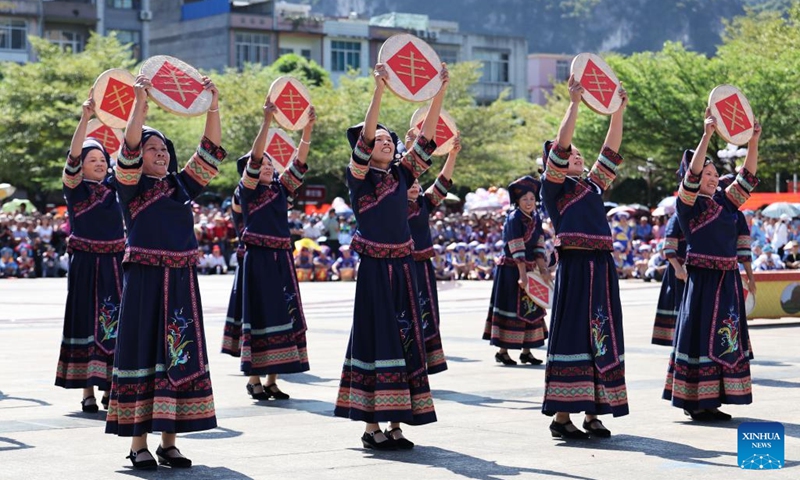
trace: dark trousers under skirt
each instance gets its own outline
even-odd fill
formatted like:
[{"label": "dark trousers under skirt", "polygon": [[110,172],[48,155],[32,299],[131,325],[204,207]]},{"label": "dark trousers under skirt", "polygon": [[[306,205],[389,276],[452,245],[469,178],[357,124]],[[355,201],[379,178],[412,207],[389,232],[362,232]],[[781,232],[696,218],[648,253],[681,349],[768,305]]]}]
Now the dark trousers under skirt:
[{"label": "dark trousers under skirt", "polygon": [[75,250],[70,257],[70,266],[68,276],[68,290],[60,352],[56,375],[55,384],[65,388],[86,388],[94,386],[106,391],[110,389],[112,376],[114,353],[118,331],[120,300],[122,293],[122,252],[98,254]]},{"label": "dark trousers under skirt", "polygon": [[243,288],[241,371],[248,375],[261,375],[306,372],[309,368],[306,344],[306,324],[291,252],[287,250],[248,246],[244,257]]},{"label": "dark trousers under skirt", "polygon": [[714,409],[723,404],[752,404],[752,393],[749,360],[753,357],[750,348],[741,277],[738,270],[727,271],[688,267],[689,275],[679,313],[673,350],[670,360],[663,398],[671,401],[673,406],[689,410]]},{"label": "dark trousers under skirt", "polygon": [[658,301],[651,343],[657,345],[672,346],[674,337],[675,326],[685,284],[684,280],[680,280],[676,277],[674,268],[670,262],[667,268],[664,275]]},{"label": "dark trousers under skirt", "polygon": [[542,409],[544,414],[552,415],[558,412],[577,413],[584,412],[592,415],[611,414],[615,417],[628,414],[627,392],[625,383],[624,344],[618,278],[611,254],[605,250],[561,250],[557,270],[545,379],[545,393]]},{"label": "dark trousers under skirt", "polygon": [[443,349],[440,332],[440,320],[438,294],[434,269],[431,260],[415,261],[416,273],[418,284],[419,300],[423,332],[425,342],[427,371],[429,375],[435,374],[448,370],[446,359]]},{"label": "dark trousers under skirt", "polygon": [[548,331],[544,319],[546,311],[534,303],[531,299],[518,285],[519,271],[517,266],[500,265],[495,268],[495,275],[488,314],[485,323],[483,335],[483,340],[489,340],[491,345],[508,349],[537,348],[543,346],[548,335]]},{"label": "dark trousers under skirt", "polygon": [[362,256],[356,286],[353,324],[347,350],[334,415],[370,423],[385,422],[402,422],[413,426],[436,422],[436,416],[428,380],[424,339],[418,299],[416,271],[412,257],[394,258],[377,258]]},{"label": "dark trousers under skirt", "polygon": [[221,352],[238,358],[241,354],[242,316],[242,281],[244,269],[241,263],[243,259],[239,259],[240,264],[236,267],[233,286],[232,286],[224,328],[223,335]]},{"label": "dark trousers under skirt", "polygon": [[217,426],[204,334],[202,309],[195,267],[170,268],[128,263],[125,267],[123,293],[113,379],[105,432],[122,436],[136,436],[155,431],[175,433],[209,430]]}]

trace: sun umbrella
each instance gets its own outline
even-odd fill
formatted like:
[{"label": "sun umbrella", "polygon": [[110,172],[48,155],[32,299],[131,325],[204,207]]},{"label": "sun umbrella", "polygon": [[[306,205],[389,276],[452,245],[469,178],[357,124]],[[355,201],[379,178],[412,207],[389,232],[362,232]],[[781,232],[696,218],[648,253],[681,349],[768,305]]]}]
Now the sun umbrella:
[{"label": "sun umbrella", "polygon": [[629,215],[630,215],[636,211],[632,208],[626,205],[615,207],[606,212],[607,216],[612,216],[617,215],[621,213],[625,213]]},{"label": "sun umbrella", "polygon": [[658,216],[662,216],[671,215],[671,211],[670,213],[667,208],[663,207],[658,207],[652,211],[652,216],[656,217]]},{"label": "sun umbrella", "polygon": [[2,200],[11,196],[16,190],[17,189],[8,183],[0,183],[0,200]]},{"label": "sun umbrella", "polygon": [[618,203],[607,201],[608,202],[604,202],[604,208],[611,209],[619,206]]},{"label": "sun umbrella", "polygon": [[762,210],[762,214],[767,217],[774,218],[778,218],[785,214],[791,217],[796,217],[800,216],[800,210],[792,204],[787,202],[777,202],[767,206]]},{"label": "sun umbrella", "polygon": [[21,205],[26,205],[26,213],[31,213],[37,211],[36,207],[27,199],[12,199],[3,205],[2,212],[8,213],[12,213],[21,210]]},{"label": "sun umbrella", "polygon": [[657,206],[660,207],[673,207],[673,209],[676,205],[677,197],[675,196],[671,196],[663,199],[659,202]]},{"label": "sun umbrella", "polygon": [[302,248],[306,248],[310,250],[314,250],[318,251],[322,250],[318,243],[313,240],[309,238],[303,238],[294,242],[295,251],[299,251]]},{"label": "sun umbrella", "polygon": [[452,203],[457,203],[461,201],[461,199],[456,195],[450,192],[448,192],[444,200],[445,202]]}]

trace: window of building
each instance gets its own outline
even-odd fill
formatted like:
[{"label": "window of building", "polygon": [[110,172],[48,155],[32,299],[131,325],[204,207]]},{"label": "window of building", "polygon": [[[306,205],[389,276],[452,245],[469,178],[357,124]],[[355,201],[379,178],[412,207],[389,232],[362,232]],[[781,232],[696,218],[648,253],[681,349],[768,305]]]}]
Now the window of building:
[{"label": "window of building", "polygon": [[241,69],[245,63],[255,63],[265,65],[269,62],[268,58],[270,39],[268,34],[241,32],[235,32],[235,44],[236,66]]},{"label": "window of building", "polygon": [[331,70],[335,72],[345,72],[351,69],[360,70],[361,50],[361,42],[331,41]]},{"label": "window of building", "polygon": [[556,65],[556,76],[555,80],[558,82],[564,82],[568,80],[570,75],[570,61],[566,60],[557,60]]},{"label": "window of building", "polygon": [[458,49],[454,48],[446,48],[440,47],[435,49],[441,61],[450,65],[454,64],[458,62]]},{"label": "window of building", "polygon": [[139,30],[111,30],[110,32],[115,33],[116,37],[121,44],[125,45],[129,45],[134,58],[139,59],[140,53],[140,49],[141,35]]},{"label": "window of building", "polygon": [[474,52],[475,60],[481,61],[483,65],[482,74],[480,81],[486,83],[509,83],[510,78],[509,69],[509,54],[505,52],[490,50],[476,49]]},{"label": "window of building", "polygon": [[301,56],[307,59],[307,60],[311,60],[311,50],[309,49],[301,49]]},{"label": "window of building", "polygon": [[122,9],[140,9],[140,0],[106,0],[106,4],[109,8]]},{"label": "window of building", "polygon": [[64,51],[77,53],[83,51],[85,37],[84,34],[78,32],[57,30],[49,30],[45,32],[45,38],[54,44],[59,46]]},{"label": "window of building", "polygon": [[288,54],[293,54],[294,52],[294,50],[290,48],[280,48],[279,51],[279,56],[282,56]]},{"label": "window of building", "polygon": [[7,18],[0,18],[0,50],[6,50],[27,51],[27,22],[23,20],[19,20]]}]

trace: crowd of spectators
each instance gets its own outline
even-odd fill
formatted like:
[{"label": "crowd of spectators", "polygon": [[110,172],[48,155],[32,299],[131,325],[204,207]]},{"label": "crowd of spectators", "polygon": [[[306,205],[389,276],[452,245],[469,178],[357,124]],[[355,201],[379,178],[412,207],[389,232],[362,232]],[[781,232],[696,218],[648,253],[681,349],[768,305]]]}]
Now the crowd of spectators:
[{"label": "crowd of spectators", "polygon": [[[438,280],[492,280],[495,258],[503,254],[502,232],[505,216],[502,212],[447,213],[440,211],[432,216],[430,222],[435,254],[433,261]],[[67,241],[70,231],[67,214],[27,212],[23,210],[0,214],[0,277],[28,278],[65,276],[69,267]],[[351,212],[345,211],[338,213],[332,209],[326,213],[307,215],[293,209],[288,214],[299,281],[330,281],[355,279],[359,257],[349,247],[356,225]],[[663,252],[663,235],[666,218],[622,213],[610,217],[609,222],[614,240],[613,257],[621,279],[639,278],[645,281],[660,280],[667,265]],[[800,269],[800,220],[784,217],[777,219],[763,217],[760,213],[747,211],[745,215],[751,230],[754,270]],[[202,274],[225,274],[234,272],[238,262],[236,254],[238,239],[227,207],[194,205],[195,231],[198,242],[198,271]],[[557,260],[553,245],[553,227],[545,218],[543,228],[550,264],[553,269]]]}]

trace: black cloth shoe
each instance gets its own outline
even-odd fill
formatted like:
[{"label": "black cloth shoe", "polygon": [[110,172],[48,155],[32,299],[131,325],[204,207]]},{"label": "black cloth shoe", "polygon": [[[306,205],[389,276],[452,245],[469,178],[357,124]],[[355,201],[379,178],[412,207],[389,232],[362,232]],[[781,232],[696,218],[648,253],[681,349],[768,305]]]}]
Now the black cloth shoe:
[{"label": "black cloth shoe", "polygon": [[264,386],[265,391],[269,397],[275,398],[277,400],[285,400],[290,398],[291,396],[281,391],[275,383],[268,385]]},{"label": "black cloth shoe", "polygon": [[571,431],[566,428],[570,425],[574,425],[570,422],[563,424],[556,422],[554,419],[549,427],[552,437],[556,438],[571,439],[587,439],[588,435],[583,431],[576,428],[575,430]]},{"label": "black cloth shoe", "polygon": [[374,437],[376,433],[380,433],[380,429],[370,433],[365,432],[361,438],[363,446],[367,449],[384,450],[396,450],[396,444],[395,440],[391,437],[387,435],[386,440],[381,442],[377,442]]},{"label": "black cloth shoe", "polygon": [[192,461],[186,457],[180,456],[171,456],[167,455],[167,452],[174,451],[180,454],[180,452],[177,447],[173,446],[165,448],[159,445],[156,451],[159,463],[167,465],[173,468],[190,468],[192,465]]},{"label": "black cloth shoe", "polygon": [[131,450],[129,454],[126,458],[131,460],[134,469],[141,470],[157,470],[157,465],[156,460],[152,457],[152,453],[150,459],[137,461],[136,459],[139,454],[146,453],[150,453],[146,447],[134,452]]},{"label": "black cloth shoe", "polygon": [[528,352],[529,353],[521,353],[519,359],[522,364],[529,363],[532,365],[540,365],[544,362],[543,361],[535,357],[534,357],[532,353]]},{"label": "black cloth shoe", "polygon": [[254,388],[255,386],[259,386],[261,384],[253,384],[247,383],[246,387],[248,394],[255,400],[267,400],[271,397],[264,388],[261,392],[255,393]]},{"label": "black cloth shoe", "polygon": [[[606,429],[600,420],[596,418],[588,422],[584,420],[583,425],[583,429],[589,434],[594,437],[603,438],[609,438],[611,434],[610,430]],[[592,425],[596,425],[599,424],[599,427]]]},{"label": "black cloth shoe", "polygon": [[104,409],[107,410],[108,410],[110,400],[108,392],[106,392],[106,393],[101,399],[101,403]]},{"label": "black cloth shoe", "polygon": [[389,439],[394,441],[398,450],[410,450],[414,448],[415,444],[407,439],[403,437],[399,438],[394,438],[393,433],[396,432],[402,433],[402,430],[398,427],[399,428],[388,429],[384,431],[384,435]]},{"label": "black cloth shoe", "polygon": [[100,410],[96,402],[96,400],[93,396],[84,398],[81,402],[82,410],[85,413],[96,413]]},{"label": "black cloth shoe", "polygon": [[508,354],[509,353],[499,353],[499,352],[495,354],[495,358],[496,362],[501,363],[504,365],[517,365],[517,362],[512,359],[511,358]]},{"label": "black cloth shoe", "polygon": [[730,421],[732,418],[732,416],[719,410],[708,410],[709,414],[710,412],[716,420],[725,421]]},{"label": "black cloth shoe", "polygon": [[717,420],[717,419],[713,412],[706,410],[702,410],[695,412],[684,409],[684,414],[691,417],[693,421],[704,422],[712,422]]}]

